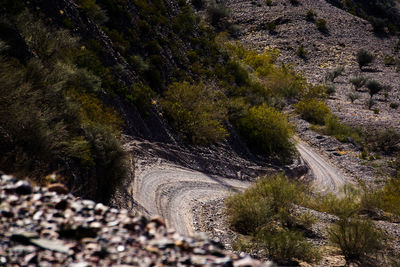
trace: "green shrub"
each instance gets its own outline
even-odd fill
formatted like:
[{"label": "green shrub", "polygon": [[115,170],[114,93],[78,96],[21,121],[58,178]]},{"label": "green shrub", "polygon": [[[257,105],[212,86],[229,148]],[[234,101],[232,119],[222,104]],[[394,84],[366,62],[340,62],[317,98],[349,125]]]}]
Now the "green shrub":
[{"label": "green shrub", "polygon": [[266,75],[262,81],[263,85],[270,90],[275,96],[292,99],[295,99],[301,96],[309,85],[307,83],[306,79],[302,76],[298,74],[289,66],[283,66],[279,68],[275,68],[271,69],[268,75]]},{"label": "green shrub", "polygon": [[328,31],[327,24],[326,20],[321,18],[319,19],[317,19],[316,22],[316,26],[318,30],[322,32],[326,32]]},{"label": "green shrub", "polygon": [[367,141],[370,147],[377,151],[381,151],[383,152],[390,153],[396,150],[396,146],[400,143],[400,134],[395,128],[389,127],[389,128],[374,130],[376,131],[371,131],[370,135],[368,135]]},{"label": "green shrub", "polygon": [[380,91],[384,89],[384,86],[379,83],[379,82],[375,80],[371,80],[367,82],[366,87],[367,87],[371,98],[376,94],[380,92]]},{"label": "green shrub", "polygon": [[354,101],[360,98],[360,95],[356,93],[350,93],[349,92],[348,97],[352,104],[353,102],[354,104]]},{"label": "green shrub", "polygon": [[293,259],[302,260],[308,262],[315,262],[320,260],[320,255],[317,249],[313,248],[313,245],[303,237],[301,233],[288,230],[272,230],[263,228],[265,229],[258,231],[255,237],[256,242],[259,249],[266,250],[266,255],[273,260],[279,264],[285,265],[292,264]]},{"label": "green shrub", "polygon": [[393,178],[387,183],[383,189],[383,193],[382,200],[383,200],[382,209],[386,211],[394,214],[398,216],[400,216],[400,179],[398,178]]},{"label": "green shrub", "polygon": [[342,142],[347,142],[351,141],[360,144],[364,143],[364,140],[362,131],[351,127],[339,122],[338,118],[334,116],[328,116],[325,121],[324,130],[323,128],[322,132],[327,135],[333,136],[337,139]]},{"label": "green shrub", "polygon": [[291,223],[286,217],[293,205],[293,203],[299,203],[301,200],[303,195],[302,191],[303,189],[301,185],[290,181],[284,175],[281,174],[270,177],[265,177],[260,179],[244,192],[233,195],[226,199],[226,204],[229,222],[232,227],[237,231],[244,234],[256,233],[260,228],[262,226],[268,225],[273,219],[279,219],[282,224],[287,225]]},{"label": "green shrub", "polygon": [[374,61],[375,58],[376,57],[364,49],[362,49],[358,51],[356,55],[356,58],[359,65],[360,70],[361,69],[365,66],[369,65],[370,64]]},{"label": "green shrub", "polygon": [[80,9],[82,9],[87,16],[91,19],[95,21],[96,23],[101,24],[105,23],[108,19],[108,18],[105,12],[97,5],[95,0],[77,0],[76,2]]},{"label": "green shrub", "polygon": [[131,88],[131,91],[127,92],[125,96],[127,100],[134,104],[142,114],[147,114],[151,106],[152,102],[152,98],[156,95],[154,91],[148,86],[147,86],[140,82],[133,84]]},{"label": "green shrub", "polygon": [[226,110],[222,104],[220,95],[209,87],[201,83],[196,85],[192,85],[187,82],[178,83],[176,82],[171,84],[165,94],[165,97],[160,102],[164,112],[176,130],[181,133],[186,140],[195,144],[204,145],[223,141],[228,134],[226,129],[224,128],[223,123],[226,118]]},{"label": "green shrub", "polygon": [[313,9],[309,9],[306,14],[306,19],[307,21],[311,21],[311,22],[315,21],[315,17],[317,16],[315,12],[314,13]]},{"label": "green shrub", "polygon": [[276,156],[282,159],[290,159],[293,152],[293,146],[290,141],[293,132],[290,125],[285,116],[278,111],[263,104],[264,105],[250,108],[246,115],[238,121],[237,125],[241,133],[246,139],[249,145],[257,151],[269,156]]},{"label": "green shrub", "polygon": [[396,109],[400,106],[398,105],[400,104],[394,102],[390,103],[390,108],[395,109]]},{"label": "green shrub", "polygon": [[357,91],[367,83],[368,79],[366,77],[360,76],[356,76],[358,77],[353,77],[348,81],[354,86]]},{"label": "green shrub", "polygon": [[305,59],[307,55],[307,51],[305,49],[303,45],[300,45],[297,50],[296,52],[297,56],[299,56],[301,58]]},{"label": "green shrub", "polygon": [[212,4],[207,8],[207,12],[208,18],[212,26],[219,30],[225,29],[227,26],[227,21],[229,17],[230,16],[229,11],[225,5],[221,4]]},{"label": "green shrub", "polygon": [[295,105],[295,109],[298,114],[304,119],[312,123],[319,124],[321,125],[324,124],[325,120],[330,114],[330,110],[328,106],[324,103],[320,101],[313,99],[309,100],[303,100],[299,102]]},{"label": "green shrub", "polygon": [[272,0],[265,0],[266,5],[268,6],[272,6],[273,5]]},{"label": "green shrub", "polygon": [[266,26],[267,30],[271,33],[275,33],[276,32],[276,28],[277,26],[275,22],[273,21],[269,22],[266,24]]},{"label": "green shrub", "polygon": [[393,56],[389,55],[385,55],[384,60],[384,64],[387,66],[396,65],[396,60]]},{"label": "green shrub", "polygon": [[335,223],[328,231],[329,239],[333,244],[339,247],[347,263],[356,263],[360,264],[369,261],[380,251],[384,248],[384,234],[375,227],[374,223],[368,220],[364,220],[352,218],[342,218]]},{"label": "green shrub", "polygon": [[360,197],[360,191],[352,186],[346,185],[340,189],[340,195],[333,193],[323,194],[319,194],[303,203],[310,208],[314,209],[318,211],[336,215],[340,217],[348,217],[356,215],[360,212],[361,206],[359,201]]},{"label": "green shrub", "polygon": [[369,20],[373,28],[373,31],[376,33],[381,34],[385,33],[385,24],[386,24],[384,19],[374,17],[370,17]]},{"label": "green shrub", "polygon": [[267,256],[280,263],[288,263],[293,260],[297,259],[311,262],[317,260],[319,255],[309,242],[303,237],[302,233],[293,227],[305,221],[308,228],[313,222],[313,220],[305,220],[297,222],[298,218],[291,215],[291,211],[294,205],[302,202],[304,195],[304,188],[299,184],[290,181],[281,174],[275,176],[262,178],[255,183],[243,193],[238,193],[227,198],[226,203],[228,218],[230,225],[236,230],[244,234],[251,234],[250,242],[245,239],[240,239],[236,244],[236,249],[245,250],[253,248],[264,251]]},{"label": "green shrub", "polygon": [[95,172],[88,182],[90,186],[91,195],[97,200],[106,204],[111,198],[126,176],[128,171],[126,158],[126,153],[123,149],[121,143],[110,129],[100,124],[94,124],[85,128],[86,137],[90,145],[93,159],[95,163]]},{"label": "green shrub", "polygon": [[343,71],[344,71],[344,67],[342,66],[338,66],[340,67],[336,67],[333,71],[328,72],[325,77],[325,80],[330,82],[334,82],[335,79],[341,75],[342,75]]}]

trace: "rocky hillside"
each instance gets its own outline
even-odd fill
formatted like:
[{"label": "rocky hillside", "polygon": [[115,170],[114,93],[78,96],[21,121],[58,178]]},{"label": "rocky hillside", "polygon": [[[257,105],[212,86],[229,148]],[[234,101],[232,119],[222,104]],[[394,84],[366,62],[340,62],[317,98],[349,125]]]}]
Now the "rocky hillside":
[{"label": "rocky hillside", "polygon": [[[262,52],[267,47],[275,47],[279,49],[282,55],[281,59],[285,62],[291,62],[296,64],[296,69],[304,73],[309,80],[314,83],[326,83],[326,76],[336,68],[343,67],[344,69],[340,76],[336,78],[332,84],[335,88],[335,92],[328,101],[329,106],[342,120],[354,125],[361,125],[365,127],[390,126],[399,127],[399,115],[397,111],[400,80],[396,63],[400,55],[397,47],[398,39],[397,35],[375,33],[370,22],[347,12],[330,3],[339,1],[311,0],[300,1],[296,4],[290,4],[291,1],[281,0],[272,1],[271,6],[264,3],[257,4],[253,1],[242,1],[230,0],[226,2],[232,11],[232,19],[240,28],[239,39]],[[354,92],[354,86],[348,81],[353,77],[364,76],[390,86],[389,92],[381,91],[376,97],[372,108],[368,108],[369,95],[367,88],[361,88],[355,101],[350,101],[349,94]],[[361,72],[356,59],[356,53],[363,48],[376,57],[375,61]],[[326,29],[318,29],[317,24],[318,19],[326,22]],[[304,55],[299,54],[299,47],[304,48]],[[273,31],[267,25],[273,25]],[[374,113],[373,109],[379,110]]]}]

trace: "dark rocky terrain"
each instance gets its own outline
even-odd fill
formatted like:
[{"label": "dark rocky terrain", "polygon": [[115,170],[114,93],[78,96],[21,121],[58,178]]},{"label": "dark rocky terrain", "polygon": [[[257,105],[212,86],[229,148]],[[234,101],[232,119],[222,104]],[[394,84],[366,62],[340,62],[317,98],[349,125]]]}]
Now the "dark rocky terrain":
[{"label": "dark rocky terrain", "polygon": [[0,266],[7,266],[92,266],[109,266],[113,265],[124,266],[239,266],[272,266],[272,263],[262,263],[249,257],[235,255],[223,250],[220,244],[211,240],[203,234],[196,234],[191,237],[185,237],[178,234],[172,229],[167,229],[162,219],[158,217],[151,219],[139,216],[134,213],[109,207],[89,200],[84,200],[74,197],[70,194],[55,193],[53,189],[41,188],[7,175],[0,175],[0,241]]}]

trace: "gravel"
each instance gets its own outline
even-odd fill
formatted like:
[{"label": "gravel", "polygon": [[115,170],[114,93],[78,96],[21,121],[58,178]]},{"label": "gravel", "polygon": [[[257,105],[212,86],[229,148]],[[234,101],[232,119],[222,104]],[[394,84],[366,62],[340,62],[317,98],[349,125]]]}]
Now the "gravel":
[{"label": "gravel", "polygon": [[28,181],[19,181],[12,176],[0,175],[0,266],[10,266],[14,265],[25,266],[108,266],[113,265],[136,266],[272,266],[272,263],[264,263],[244,255],[238,255],[225,251],[219,243],[209,239],[206,234],[198,233],[191,237],[186,237],[178,234],[172,229],[167,229],[163,220],[157,216],[149,219],[123,209],[117,209],[89,200],[83,200],[75,197],[70,194],[59,194],[40,187],[32,186]]}]

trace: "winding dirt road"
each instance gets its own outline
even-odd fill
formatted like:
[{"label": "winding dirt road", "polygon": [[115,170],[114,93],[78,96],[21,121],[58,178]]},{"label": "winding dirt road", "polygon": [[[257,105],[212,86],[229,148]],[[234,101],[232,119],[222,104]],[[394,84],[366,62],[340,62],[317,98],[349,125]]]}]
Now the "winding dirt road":
[{"label": "winding dirt road", "polygon": [[[140,159],[135,163],[136,167],[135,180],[132,186],[132,192],[136,200],[144,209],[148,216],[159,215],[165,219],[168,227],[174,228],[180,233],[186,235],[190,235],[194,234],[193,215],[196,212],[194,208],[199,201],[206,202],[218,199],[222,199],[232,192],[242,191],[248,187],[251,183],[234,179],[229,179],[217,176],[208,175],[201,172],[183,168],[160,159],[151,163],[144,159]],[[340,186],[344,184],[345,180],[338,170],[304,143],[299,141],[296,146],[301,156],[310,168],[314,178],[314,182],[315,190],[323,192],[330,191],[337,191]]]},{"label": "winding dirt road", "polygon": [[341,187],[346,183],[345,177],[340,170],[339,170],[332,165],[325,159],[311,148],[310,146],[303,142],[298,140],[296,145],[296,149],[297,149],[301,157],[309,167],[313,177],[313,181],[314,191],[323,192],[338,192]]}]

